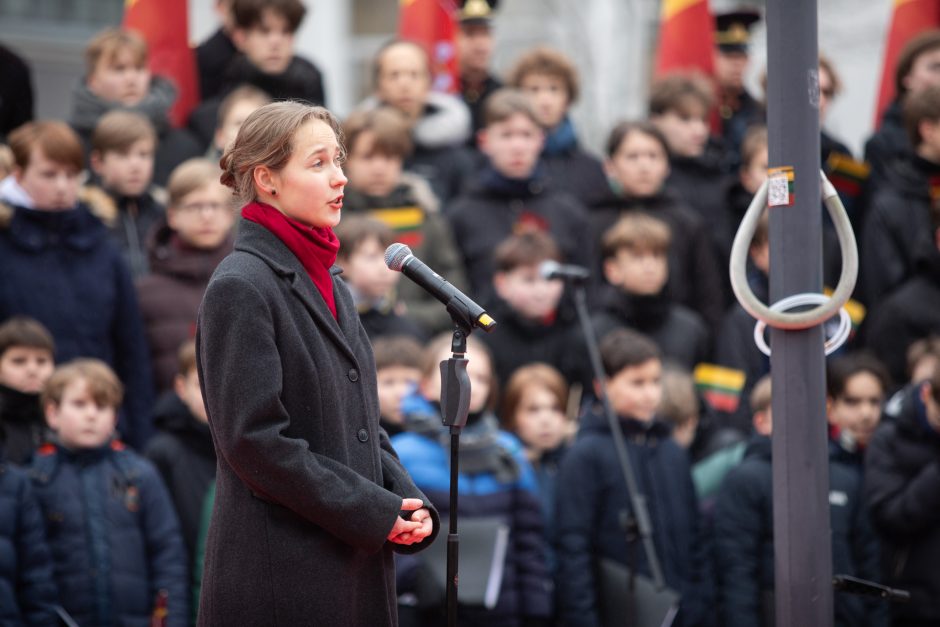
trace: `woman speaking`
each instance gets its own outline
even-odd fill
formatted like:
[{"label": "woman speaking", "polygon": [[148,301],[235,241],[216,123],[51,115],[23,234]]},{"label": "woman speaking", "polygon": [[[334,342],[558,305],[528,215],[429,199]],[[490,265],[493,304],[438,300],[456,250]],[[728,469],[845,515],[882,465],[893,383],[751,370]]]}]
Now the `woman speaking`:
[{"label": "woman speaking", "polygon": [[345,181],[337,120],[325,109],[295,102],[278,102],[261,107],[249,116],[222,157],[223,181],[245,202],[234,251],[220,264],[208,285],[197,324],[198,369],[218,460],[217,491],[207,542],[198,624],[203,626],[266,625],[397,626],[393,551],[411,553],[430,545],[439,527],[438,515],[401,466],[380,423],[373,356],[350,295],[333,265],[340,245],[332,229],[340,220]]}]

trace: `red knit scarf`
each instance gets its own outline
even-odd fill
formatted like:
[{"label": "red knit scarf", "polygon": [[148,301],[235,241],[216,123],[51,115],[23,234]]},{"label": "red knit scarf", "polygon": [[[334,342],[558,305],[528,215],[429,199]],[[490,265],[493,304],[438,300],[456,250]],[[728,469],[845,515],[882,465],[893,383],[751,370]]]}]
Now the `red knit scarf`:
[{"label": "red knit scarf", "polygon": [[242,217],[265,227],[280,239],[301,262],[310,278],[322,296],[334,318],[337,317],[332,278],[329,269],[335,262],[340,245],[339,241],[331,228],[327,227],[320,228],[307,226],[298,221],[288,217],[270,205],[254,201],[242,208]]}]

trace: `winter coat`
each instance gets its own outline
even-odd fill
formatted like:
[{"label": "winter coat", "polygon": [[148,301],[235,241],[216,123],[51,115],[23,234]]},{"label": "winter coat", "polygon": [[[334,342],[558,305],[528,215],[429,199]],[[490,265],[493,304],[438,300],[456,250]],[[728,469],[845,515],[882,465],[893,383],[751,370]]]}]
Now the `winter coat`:
[{"label": "winter coat", "polygon": [[[482,517],[497,517],[509,525],[509,541],[499,596],[495,607],[491,611],[477,606],[460,606],[459,623],[469,627],[522,627],[524,618],[547,618],[551,611],[551,583],[546,564],[546,548],[537,484],[532,468],[526,460],[521,443],[511,434],[498,430],[496,418],[489,413],[470,417],[461,434],[458,485],[458,516],[460,520]],[[442,426],[439,413],[432,417],[433,424],[423,433],[407,432],[395,436],[392,442],[403,464],[415,481],[445,517],[449,512],[450,476],[449,452],[450,440],[449,430]],[[408,590],[410,564],[404,559],[399,565],[399,579],[403,592]],[[489,446],[476,448],[489,435]],[[412,420],[406,407],[406,425]]]},{"label": "winter coat", "polygon": [[725,307],[722,280],[714,245],[708,234],[704,221],[684,203],[668,192],[645,198],[621,197],[611,194],[603,204],[595,206],[591,214],[591,240],[595,250],[596,275],[601,282],[604,276],[600,265],[602,239],[605,232],[616,223],[619,218],[631,212],[641,212],[662,220],[669,226],[672,237],[668,253],[669,277],[667,288],[673,301],[686,306],[701,315],[711,332],[717,330]]},{"label": "winter coat", "polygon": [[[774,588],[773,503],[773,486],[770,437],[758,435],[751,439],[740,465],[728,473],[719,492],[714,511],[715,552],[722,626],[731,627],[757,627],[773,624],[768,614]],[[829,463],[829,502],[833,574],[853,576],[872,581],[881,581],[879,565],[879,549],[862,496],[861,478],[854,470],[838,463]],[[839,627],[887,626],[886,602],[836,591],[834,599],[835,625]]]},{"label": "winter coat", "polygon": [[[471,118],[470,111],[460,98],[449,94],[429,92],[424,111],[412,128],[413,153],[405,159],[405,170],[423,178],[429,182],[435,195],[441,202],[445,211],[449,211],[451,201],[463,191],[467,181],[475,170],[476,164],[471,152],[465,145],[471,133]],[[369,97],[359,105],[358,109],[368,111],[384,105],[376,97]]]},{"label": "winter coat", "polygon": [[[621,563],[648,577],[650,573],[646,554],[641,542],[628,543],[621,522],[623,514],[631,510],[631,503],[610,430],[598,407],[594,406],[582,419],[578,437],[565,456],[557,478],[558,502],[565,504],[556,510],[558,571],[556,581],[562,624],[573,627],[596,627],[599,623],[597,600],[598,584],[594,575],[595,559],[606,558]],[[671,439],[668,426],[658,421],[647,423],[621,418],[619,422],[639,489],[646,496],[653,533],[653,540],[666,584],[681,594],[680,619],[682,625],[697,625],[703,613],[708,593],[703,579],[706,551],[687,454]]]},{"label": "winter coat", "polygon": [[198,309],[212,273],[224,257],[232,250],[233,242],[231,236],[213,251],[187,247],[163,221],[151,235],[148,244],[150,272],[137,280],[136,286],[142,316],[149,344],[156,391],[161,393],[172,389],[174,377],[178,372],[178,350],[182,343],[193,337]]},{"label": "winter coat", "polygon": [[115,441],[101,447],[73,452],[53,445],[44,446],[33,461],[31,473],[47,525],[48,540],[55,564],[55,577],[61,604],[79,625],[113,626],[132,625],[142,627],[148,625],[159,591],[167,590],[167,626],[186,626],[189,605],[185,551],[173,505],[159,474],[150,462]]},{"label": "winter coat", "polygon": [[198,420],[175,393],[166,393],[158,402],[154,411],[154,422],[157,432],[148,443],[145,454],[157,469],[168,490],[180,522],[180,528],[189,559],[187,571],[188,576],[193,572],[193,558],[196,548],[206,493],[216,474],[216,456],[208,425]]},{"label": "winter coat", "polygon": [[376,339],[383,337],[404,336],[412,338],[424,345],[429,339],[428,333],[416,322],[409,315],[397,312],[393,303],[385,302],[373,306],[361,301],[357,306],[357,311],[362,325],[370,341],[374,343]]},{"label": "winter coat", "polygon": [[[366,214],[387,223],[395,232],[396,241],[409,246],[415,255],[457,289],[467,291],[467,281],[449,223],[440,212],[439,203],[427,181],[416,175],[407,172],[402,174],[400,184],[386,197],[369,196],[349,186],[345,187],[343,207],[347,214]],[[402,279],[397,286],[397,298],[406,305],[408,317],[414,320],[432,334],[452,329],[452,319],[440,302],[426,290],[410,280]]]},{"label": "winter coat", "polygon": [[937,576],[937,565],[940,560],[940,441],[940,434],[927,423],[925,407],[920,398],[921,386],[915,386],[907,392],[896,420],[882,422],[868,446],[865,464],[865,484],[867,501],[873,522],[882,542],[883,570],[887,585],[909,591],[912,600],[891,607],[896,624],[921,620],[925,624],[936,624],[940,619],[940,580]]},{"label": "winter coat", "polygon": [[99,358],[112,366],[125,387],[125,399],[119,429],[125,438],[136,447],[142,446],[151,433],[150,412],[153,394],[149,357],[136,297],[128,268],[104,227],[82,204],[69,211],[46,211],[0,206],[0,264],[4,279],[0,282],[0,320],[20,313],[35,318],[49,329],[55,341],[57,362],[65,362],[78,357]]},{"label": "winter coat", "polygon": [[740,148],[749,127],[766,124],[766,113],[764,104],[753,97],[746,89],[742,89],[739,93],[733,96],[735,102],[730,106],[720,102],[718,107],[721,117],[721,137],[728,152],[728,166],[735,171],[740,165],[741,161]]},{"label": "winter coat", "polygon": [[578,199],[588,207],[593,207],[603,201],[609,194],[610,185],[601,160],[581,148],[570,120],[566,117],[558,127],[548,134],[541,156],[541,163],[544,169],[546,181],[556,190],[564,192]]},{"label": "winter coat", "polygon": [[3,73],[0,77],[0,141],[5,143],[6,137],[11,131],[33,119],[34,105],[34,98],[30,68],[22,58],[5,46],[0,46],[0,67],[3,67]]},{"label": "winter coat", "polygon": [[38,393],[24,393],[0,384],[0,458],[16,465],[27,465],[32,458],[34,452],[45,440],[46,428],[45,418]]},{"label": "winter coat", "polygon": [[934,164],[916,156],[903,160],[897,160],[888,166],[878,186],[866,215],[859,255],[861,261],[860,282],[866,304],[874,305],[915,272],[915,252],[934,243],[930,221],[931,189],[940,179],[940,164]]},{"label": "winter coat", "polygon": [[665,293],[649,296],[630,294],[609,285],[601,299],[593,320],[596,334],[599,339],[616,328],[630,328],[646,335],[656,342],[662,352],[663,360],[674,363],[690,371],[699,363],[709,360],[710,354],[710,344],[708,330],[700,316],[686,307],[673,303]]},{"label": "winter coat", "polygon": [[197,322],[197,365],[218,460],[216,499],[207,542],[199,617],[199,625],[296,625],[313,623],[341,627],[397,625],[393,552],[417,552],[433,541],[433,536],[416,545],[399,545],[386,541],[406,497],[427,500],[404,471],[380,426],[374,358],[348,291],[332,270],[338,318],[333,316],[298,258],[272,233],[261,225],[242,219],[233,252],[220,264],[210,281]]},{"label": "winter coat", "polygon": [[208,38],[197,46],[195,51],[199,80],[200,98],[204,101],[217,96],[222,89],[226,69],[238,53],[238,51],[229,35],[221,27]]},{"label": "winter coat", "polygon": [[558,369],[570,383],[579,380],[588,366],[582,358],[584,350],[584,341],[577,322],[566,317],[556,317],[548,323],[524,318],[510,307],[506,301],[494,296],[485,307],[488,313],[497,321],[497,325],[491,332],[479,334],[479,338],[489,347],[493,358],[493,367],[501,387],[505,385],[514,371],[520,367],[536,362],[546,363]]},{"label": "winter coat", "polygon": [[57,593],[53,577],[53,561],[46,539],[43,515],[26,471],[7,464],[0,454],[0,623],[6,627],[56,627],[59,623],[56,615]]},{"label": "winter coat", "polygon": [[73,87],[71,108],[68,120],[69,124],[81,138],[85,148],[86,158],[91,153],[91,140],[95,127],[102,116],[112,110],[129,110],[143,115],[151,121],[157,133],[158,140],[154,159],[153,182],[158,185],[165,185],[173,169],[188,158],[200,156],[204,150],[196,139],[187,129],[172,129],[168,115],[178,94],[175,87],[168,79],[153,75],[148,93],[141,102],[131,107],[125,106],[118,102],[105,101],[90,90],[84,77]]},{"label": "winter coat", "polygon": [[866,333],[867,345],[886,366],[896,384],[901,384],[907,380],[907,350],[914,341],[934,335],[940,335],[940,252],[933,242],[921,242],[921,251],[916,262],[917,273],[873,307],[869,318],[866,322]]},{"label": "winter coat", "polygon": [[158,197],[165,197],[166,193],[159,189],[150,189],[139,197],[135,198],[114,195],[104,189],[97,187],[87,187],[82,190],[82,198],[88,203],[92,213],[108,227],[113,239],[124,255],[133,277],[137,279],[147,273],[149,269],[147,242],[153,235],[152,231],[165,221],[166,207]]},{"label": "winter coat", "polygon": [[494,272],[493,251],[504,240],[522,229],[530,228],[548,232],[555,240],[566,262],[586,266],[589,261],[587,211],[578,199],[548,187],[540,172],[527,180],[508,180],[489,167],[479,174],[474,186],[454,202],[447,213],[452,225],[455,241],[465,266],[472,294],[478,298],[485,298],[492,289],[491,283]]},{"label": "winter coat", "polygon": [[665,185],[666,190],[677,197],[687,206],[697,213],[714,239],[720,237],[727,225],[724,193],[732,176],[734,171],[729,164],[730,157],[718,141],[711,141],[706,147],[704,153],[697,157],[688,157],[672,156],[670,160],[670,173]]},{"label": "winter coat", "polygon": [[903,108],[900,99],[895,99],[884,112],[879,128],[866,142],[864,148],[864,160],[870,165],[869,186],[873,194],[886,177],[890,177],[889,171],[892,163],[897,160],[904,160],[909,158],[913,151],[903,118]]},{"label": "winter coat", "polygon": [[467,141],[468,147],[472,149],[476,147],[476,138],[479,131],[484,128],[484,106],[488,97],[503,86],[502,82],[495,76],[488,74],[481,83],[475,83],[462,76],[460,83],[461,90],[460,95],[470,111],[472,129]]}]

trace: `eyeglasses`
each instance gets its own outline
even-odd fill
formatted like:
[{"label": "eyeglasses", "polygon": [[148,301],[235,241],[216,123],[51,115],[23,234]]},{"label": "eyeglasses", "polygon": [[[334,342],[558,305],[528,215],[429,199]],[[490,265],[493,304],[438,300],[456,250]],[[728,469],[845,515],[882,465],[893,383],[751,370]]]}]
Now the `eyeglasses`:
[{"label": "eyeglasses", "polygon": [[231,205],[226,203],[186,203],[188,204],[179,205],[174,208],[181,213],[189,214],[216,213],[228,211],[232,210]]}]

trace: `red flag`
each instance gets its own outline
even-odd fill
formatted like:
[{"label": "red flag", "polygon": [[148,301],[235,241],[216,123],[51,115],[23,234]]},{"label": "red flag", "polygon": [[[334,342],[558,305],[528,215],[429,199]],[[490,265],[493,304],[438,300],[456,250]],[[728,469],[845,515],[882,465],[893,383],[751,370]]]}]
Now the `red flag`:
[{"label": "red flag", "polygon": [[170,115],[173,124],[178,127],[184,125],[191,111],[200,100],[194,52],[189,44],[188,11],[187,0],[126,0],[123,27],[136,31],[147,41],[149,52],[149,65],[152,73],[159,75],[173,82],[178,91],[177,98]]},{"label": "red flag", "polygon": [[655,75],[660,76],[670,72],[681,71],[688,72],[697,70],[709,77],[713,74],[714,35],[714,21],[707,0],[663,0],[661,7],[661,15]]},{"label": "red flag", "polygon": [[400,8],[398,34],[400,38],[418,43],[425,49],[431,59],[433,87],[437,91],[453,93],[458,92],[458,68],[455,42],[457,27],[455,17],[457,8],[454,0],[400,0]]},{"label": "red flag", "polygon": [[923,31],[940,26],[940,0],[894,0],[893,13],[885,45],[885,49],[875,122],[876,127],[880,125],[883,113],[896,97],[894,76],[896,63],[900,52],[909,40]]}]

